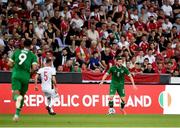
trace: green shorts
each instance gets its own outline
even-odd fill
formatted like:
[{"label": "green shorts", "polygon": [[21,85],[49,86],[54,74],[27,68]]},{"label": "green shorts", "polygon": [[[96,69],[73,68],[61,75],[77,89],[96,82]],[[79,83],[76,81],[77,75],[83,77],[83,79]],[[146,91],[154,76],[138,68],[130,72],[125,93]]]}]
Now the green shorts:
[{"label": "green shorts", "polygon": [[18,90],[19,90],[21,95],[25,95],[28,89],[28,86],[29,80],[25,80],[16,78],[12,78],[12,89],[13,91]]},{"label": "green shorts", "polygon": [[125,90],[123,85],[115,85],[111,84],[110,87],[109,95],[114,96],[116,94],[116,90],[118,94],[120,97],[125,97]]}]

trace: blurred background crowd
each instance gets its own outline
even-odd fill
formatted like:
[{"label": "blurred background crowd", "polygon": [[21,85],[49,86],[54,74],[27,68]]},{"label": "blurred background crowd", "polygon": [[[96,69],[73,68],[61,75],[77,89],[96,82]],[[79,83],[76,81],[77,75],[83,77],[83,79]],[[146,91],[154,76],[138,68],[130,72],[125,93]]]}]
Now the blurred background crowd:
[{"label": "blurred background crowd", "polygon": [[7,64],[8,59],[16,48],[23,48],[23,41],[27,39],[31,40],[33,45],[31,49],[38,57],[39,67],[42,67],[45,63],[47,57],[52,57],[54,62],[52,66],[56,68],[58,72],[81,72],[85,71],[94,72],[94,73],[107,71],[114,63],[114,58],[120,55],[123,59],[123,65],[127,67],[132,73],[167,73],[173,76],[180,76],[180,0],[0,0],[0,70],[5,71],[9,71],[10,69]]}]

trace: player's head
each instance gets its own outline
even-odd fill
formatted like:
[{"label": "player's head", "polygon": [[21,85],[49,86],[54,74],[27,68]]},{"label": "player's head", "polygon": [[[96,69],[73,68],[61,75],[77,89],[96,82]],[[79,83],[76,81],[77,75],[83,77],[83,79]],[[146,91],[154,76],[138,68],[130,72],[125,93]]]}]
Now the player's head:
[{"label": "player's head", "polygon": [[48,57],[47,59],[46,57],[46,64],[47,66],[51,66],[52,64],[52,58]]},{"label": "player's head", "polygon": [[24,42],[24,47],[26,48],[30,48],[32,44],[33,43],[29,40],[27,38]]},{"label": "player's head", "polygon": [[116,65],[118,66],[122,66],[123,61],[122,58],[123,57],[118,57],[120,56],[116,57]]}]

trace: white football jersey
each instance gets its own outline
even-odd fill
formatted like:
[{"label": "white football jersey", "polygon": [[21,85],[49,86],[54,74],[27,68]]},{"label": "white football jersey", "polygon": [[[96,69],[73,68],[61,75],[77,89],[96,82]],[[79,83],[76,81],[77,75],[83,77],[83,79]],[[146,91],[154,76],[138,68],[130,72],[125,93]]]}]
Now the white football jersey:
[{"label": "white football jersey", "polygon": [[41,79],[41,84],[42,90],[49,90],[53,89],[52,80],[52,76],[56,75],[56,71],[55,68],[49,67],[42,67],[44,68],[40,68],[37,73],[40,75]]}]

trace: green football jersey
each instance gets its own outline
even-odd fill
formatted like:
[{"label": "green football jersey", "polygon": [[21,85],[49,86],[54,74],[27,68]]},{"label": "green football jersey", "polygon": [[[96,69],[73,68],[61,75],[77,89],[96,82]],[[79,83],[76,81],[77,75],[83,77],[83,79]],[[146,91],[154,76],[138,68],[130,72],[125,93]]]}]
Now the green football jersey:
[{"label": "green football jersey", "polygon": [[30,78],[30,72],[32,63],[33,64],[37,64],[37,59],[36,55],[27,49],[17,49],[13,54],[10,60],[10,61],[14,62],[13,71],[12,73],[12,77],[26,77],[27,79]]},{"label": "green football jersey", "polygon": [[125,77],[125,75],[129,75],[130,74],[129,70],[125,67],[123,66],[119,67],[115,66],[112,66],[108,71],[107,73],[110,74],[112,74],[111,84],[116,85],[124,85]]}]

